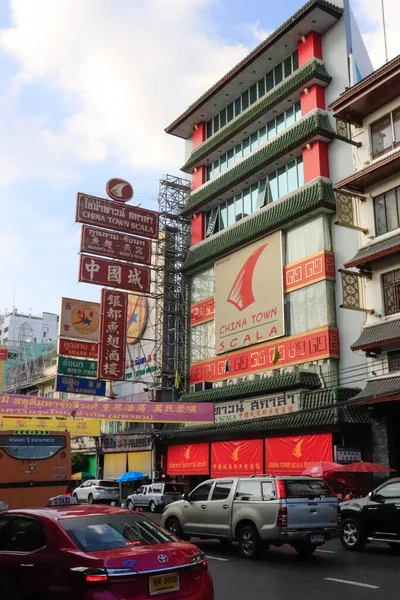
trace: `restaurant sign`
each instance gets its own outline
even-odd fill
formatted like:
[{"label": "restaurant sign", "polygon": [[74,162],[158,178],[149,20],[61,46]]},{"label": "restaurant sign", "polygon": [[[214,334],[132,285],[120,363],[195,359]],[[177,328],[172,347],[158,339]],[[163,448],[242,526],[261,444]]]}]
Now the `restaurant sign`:
[{"label": "restaurant sign", "polygon": [[215,407],[215,423],[245,421],[245,420],[290,414],[299,410],[299,403],[300,395],[298,392],[292,393],[287,393],[283,392],[278,394],[273,395],[262,398],[257,398],[242,400],[234,400],[223,402],[218,402]]},{"label": "restaurant sign", "polygon": [[86,377],[91,377],[96,378],[97,368],[97,361],[95,360],[64,357],[65,356],[58,356],[58,364],[57,371],[59,374]]},{"label": "restaurant sign", "polygon": [[84,358],[93,359],[97,360],[98,356],[98,344],[82,341],[78,341],[59,338],[59,347],[58,351],[59,355],[74,357],[79,357]]},{"label": "restaurant sign", "polygon": [[[93,379],[89,379],[80,377],[76,377],[57,375],[56,380],[56,391],[72,394],[77,394],[101,396],[105,396],[106,392],[106,382]],[[25,413],[16,413],[20,415]],[[55,415],[58,416],[65,416],[63,415]],[[33,413],[26,413],[27,415]],[[1,406],[1,399],[0,404]]]},{"label": "restaurant sign", "polygon": [[152,244],[151,240],[140,238],[126,234],[109,231],[85,225],[83,225],[81,235],[81,251],[93,254],[144,264],[150,264],[151,260],[151,256]]},{"label": "restaurant sign", "polygon": [[98,285],[127,290],[133,292],[150,293],[150,272],[149,268],[119,261],[108,260],[108,259],[81,254],[80,258],[79,281]]}]

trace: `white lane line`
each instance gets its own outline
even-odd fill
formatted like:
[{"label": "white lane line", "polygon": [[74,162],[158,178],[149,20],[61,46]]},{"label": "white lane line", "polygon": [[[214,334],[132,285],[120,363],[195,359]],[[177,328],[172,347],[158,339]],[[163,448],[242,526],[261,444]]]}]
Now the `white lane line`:
[{"label": "white lane line", "polygon": [[329,581],[341,583],[352,585],[362,587],[373,589],[380,589],[380,586],[373,585],[364,583],[347,580],[340,579],[336,578],[325,578],[326,581]]},{"label": "white lane line", "polygon": [[206,555],[207,560],[208,559],[220,561],[225,562],[229,562],[229,559],[225,558],[212,556]]},{"label": "white lane line", "polygon": [[336,552],[337,551],[318,549],[317,548],[316,552],[321,553],[335,554]]}]

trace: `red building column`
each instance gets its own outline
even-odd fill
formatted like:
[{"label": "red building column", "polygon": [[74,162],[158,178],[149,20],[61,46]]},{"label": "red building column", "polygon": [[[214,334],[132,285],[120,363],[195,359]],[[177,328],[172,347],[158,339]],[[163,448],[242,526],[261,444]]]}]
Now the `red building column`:
[{"label": "red building column", "polygon": [[298,55],[299,67],[303,66],[306,63],[311,59],[314,58],[322,59],[322,50],[321,35],[315,32],[310,32],[307,36],[303,36],[298,45]]},{"label": "red building column", "polygon": [[307,145],[303,150],[302,156],[303,158],[304,178],[304,182],[307,183],[318,177],[323,177],[330,178],[329,166],[328,144],[318,140]]},{"label": "red building column", "polygon": [[314,85],[302,92],[300,99],[302,116],[304,116],[312,111],[317,108],[326,109],[325,100],[324,88],[319,85]]},{"label": "red building column", "polygon": [[199,213],[193,216],[192,215],[191,226],[191,246],[195,245],[204,239],[204,223],[205,213]]},{"label": "red building column", "polygon": [[203,166],[201,166],[194,169],[192,177],[192,191],[193,191],[205,183],[206,168]]},{"label": "red building column", "polygon": [[193,134],[192,139],[193,143],[192,150],[194,150],[205,141],[206,137],[206,125],[203,121],[199,123],[194,125],[193,130]]}]

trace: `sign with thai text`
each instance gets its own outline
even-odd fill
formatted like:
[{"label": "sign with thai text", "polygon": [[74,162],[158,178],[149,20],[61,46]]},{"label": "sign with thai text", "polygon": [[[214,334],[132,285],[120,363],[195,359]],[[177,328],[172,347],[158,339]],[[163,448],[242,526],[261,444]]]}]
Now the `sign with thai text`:
[{"label": "sign with thai text", "polygon": [[250,419],[261,418],[290,414],[299,410],[299,393],[283,392],[282,393],[267,397],[242,400],[235,400],[224,402],[218,402],[215,406],[215,423],[244,421]]},{"label": "sign with thai text", "polygon": [[0,416],[0,431],[9,431],[7,430],[22,431],[33,435],[33,432],[44,431],[49,431],[53,432],[60,431],[68,431],[71,435],[100,436],[100,420],[88,419],[67,419],[63,420],[57,419],[51,419],[23,418],[11,417],[7,418]]},{"label": "sign with thai text", "polygon": [[[87,418],[116,421],[178,423],[192,422],[197,423],[214,423],[214,404],[209,402],[201,403],[187,403],[181,402],[171,403],[114,401],[104,400],[63,400],[51,398],[0,393],[0,414],[4,416],[71,417],[72,412],[75,418]],[[69,379],[73,381],[78,379],[57,376],[60,380]],[[75,393],[72,387],[61,391],[68,391]],[[85,380],[92,383],[100,383],[93,380]]]},{"label": "sign with thai text", "polygon": [[113,452],[130,451],[134,449],[147,450],[151,450],[152,446],[152,440],[150,435],[131,435],[124,433],[126,434],[109,434],[101,436],[101,447],[108,452]]},{"label": "sign with thai text", "polygon": [[68,298],[61,298],[60,322],[59,333],[61,337],[82,339],[97,342],[99,333],[100,303],[90,302]]},{"label": "sign with thai text", "polygon": [[209,443],[200,443],[198,444],[190,444],[169,446],[167,454],[167,475],[203,475],[209,473]]},{"label": "sign with thai text", "polygon": [[133,234],[148,238],[158,239],[158,213],[137,207],[122,204],[118,202],[81,193],[77,193],[76,221],[87,224],[101,227],[121,232]]},{"label": "sign with thai text", "polygon": [[58,356],[58,362],[57,371],[59,374],[76,376],[87,377],[96,377],[97,369],[97,361],[88,359],[73,358],[61,356]]},{"label": "sign with thai text", "polygon": [[79,281],[99,285],[122,289],[133,292],[150,293],[150,272],[149,268],[118,261],[114,261],[103,258],[90,256],[81,254],[80,258]]},{"label": "sign with thai text", "polygon": [[99,351],[99,357],[97,375],[99,379],[113,380],[116,381],[125,379],[126,343],[127,319],[128,296],[126,293],[115,290],[102,289],[101,298],[101,321]]},{"label": "sign with thai text", "polygon": [[266,472],[276,475],[293,475],[300,474],[307,468],[320,461],[332,461],[332,433],[325,433],[323,434],[317,434],[297,436],[289,436],[269,438],[265,440],[266,460]]},{"label": "sign with thai text", "polygon": [[215,263],[215,353],[220,354],[282,336],[284,332],[282,244],[280,231],[279,231],[250,245],[240,249]]},{"label": "sign with thai text", "polygon": [[93,359],[97,360],[98,356],[98,344],[81,341],[77,341],[65,339],[60,338],[59,341],[59,347],[58,351],[59,355],[69,356],[74,357],[79,357]]},{"label": "sign with thai text", "polygon": [[[101,396],[105,396],[106,392],[106,382],[93,379],[89,379],[80,377],[74,377],[59,375],[56,376],[56,391],[73,394],[79,394]],[[1,410],[1,403],[0,408]]]},{"label": "sign with thai text", "polygon": [[81,251],[110,258],[122,259],[131,262],[145,264],[150,264],[151,260],[152,243],[150,240],[136,237],[125,234],[118,233],[84,225],[81,234]]}]

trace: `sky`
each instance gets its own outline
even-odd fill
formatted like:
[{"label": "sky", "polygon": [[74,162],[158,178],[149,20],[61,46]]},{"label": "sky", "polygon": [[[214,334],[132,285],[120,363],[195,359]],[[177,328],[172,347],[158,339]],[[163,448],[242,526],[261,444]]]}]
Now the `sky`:
[{"label": "sky", "polygon": [[[105,197],[104,184],[112,177],[121,177],[131,182],[135,191],[134,203],[156,210],[159,180],[165,173],[180,175],[179,168],[184,161],[184,141],[164,134],[164,128],[216,81],[303,4],[302,0],[99,0],[0,0],[0,314],[15,308],[26,313],[59,312],[60,296],[99,301],[100,287],[77,282],[80,225],[74,223],[76,192],[82,192]],[[383,40],[379,0],[350,0],[375,68],[384,63]],[[397,0],[385,0],[389,59],[400,53],[400,37],[397,32]]]}]

